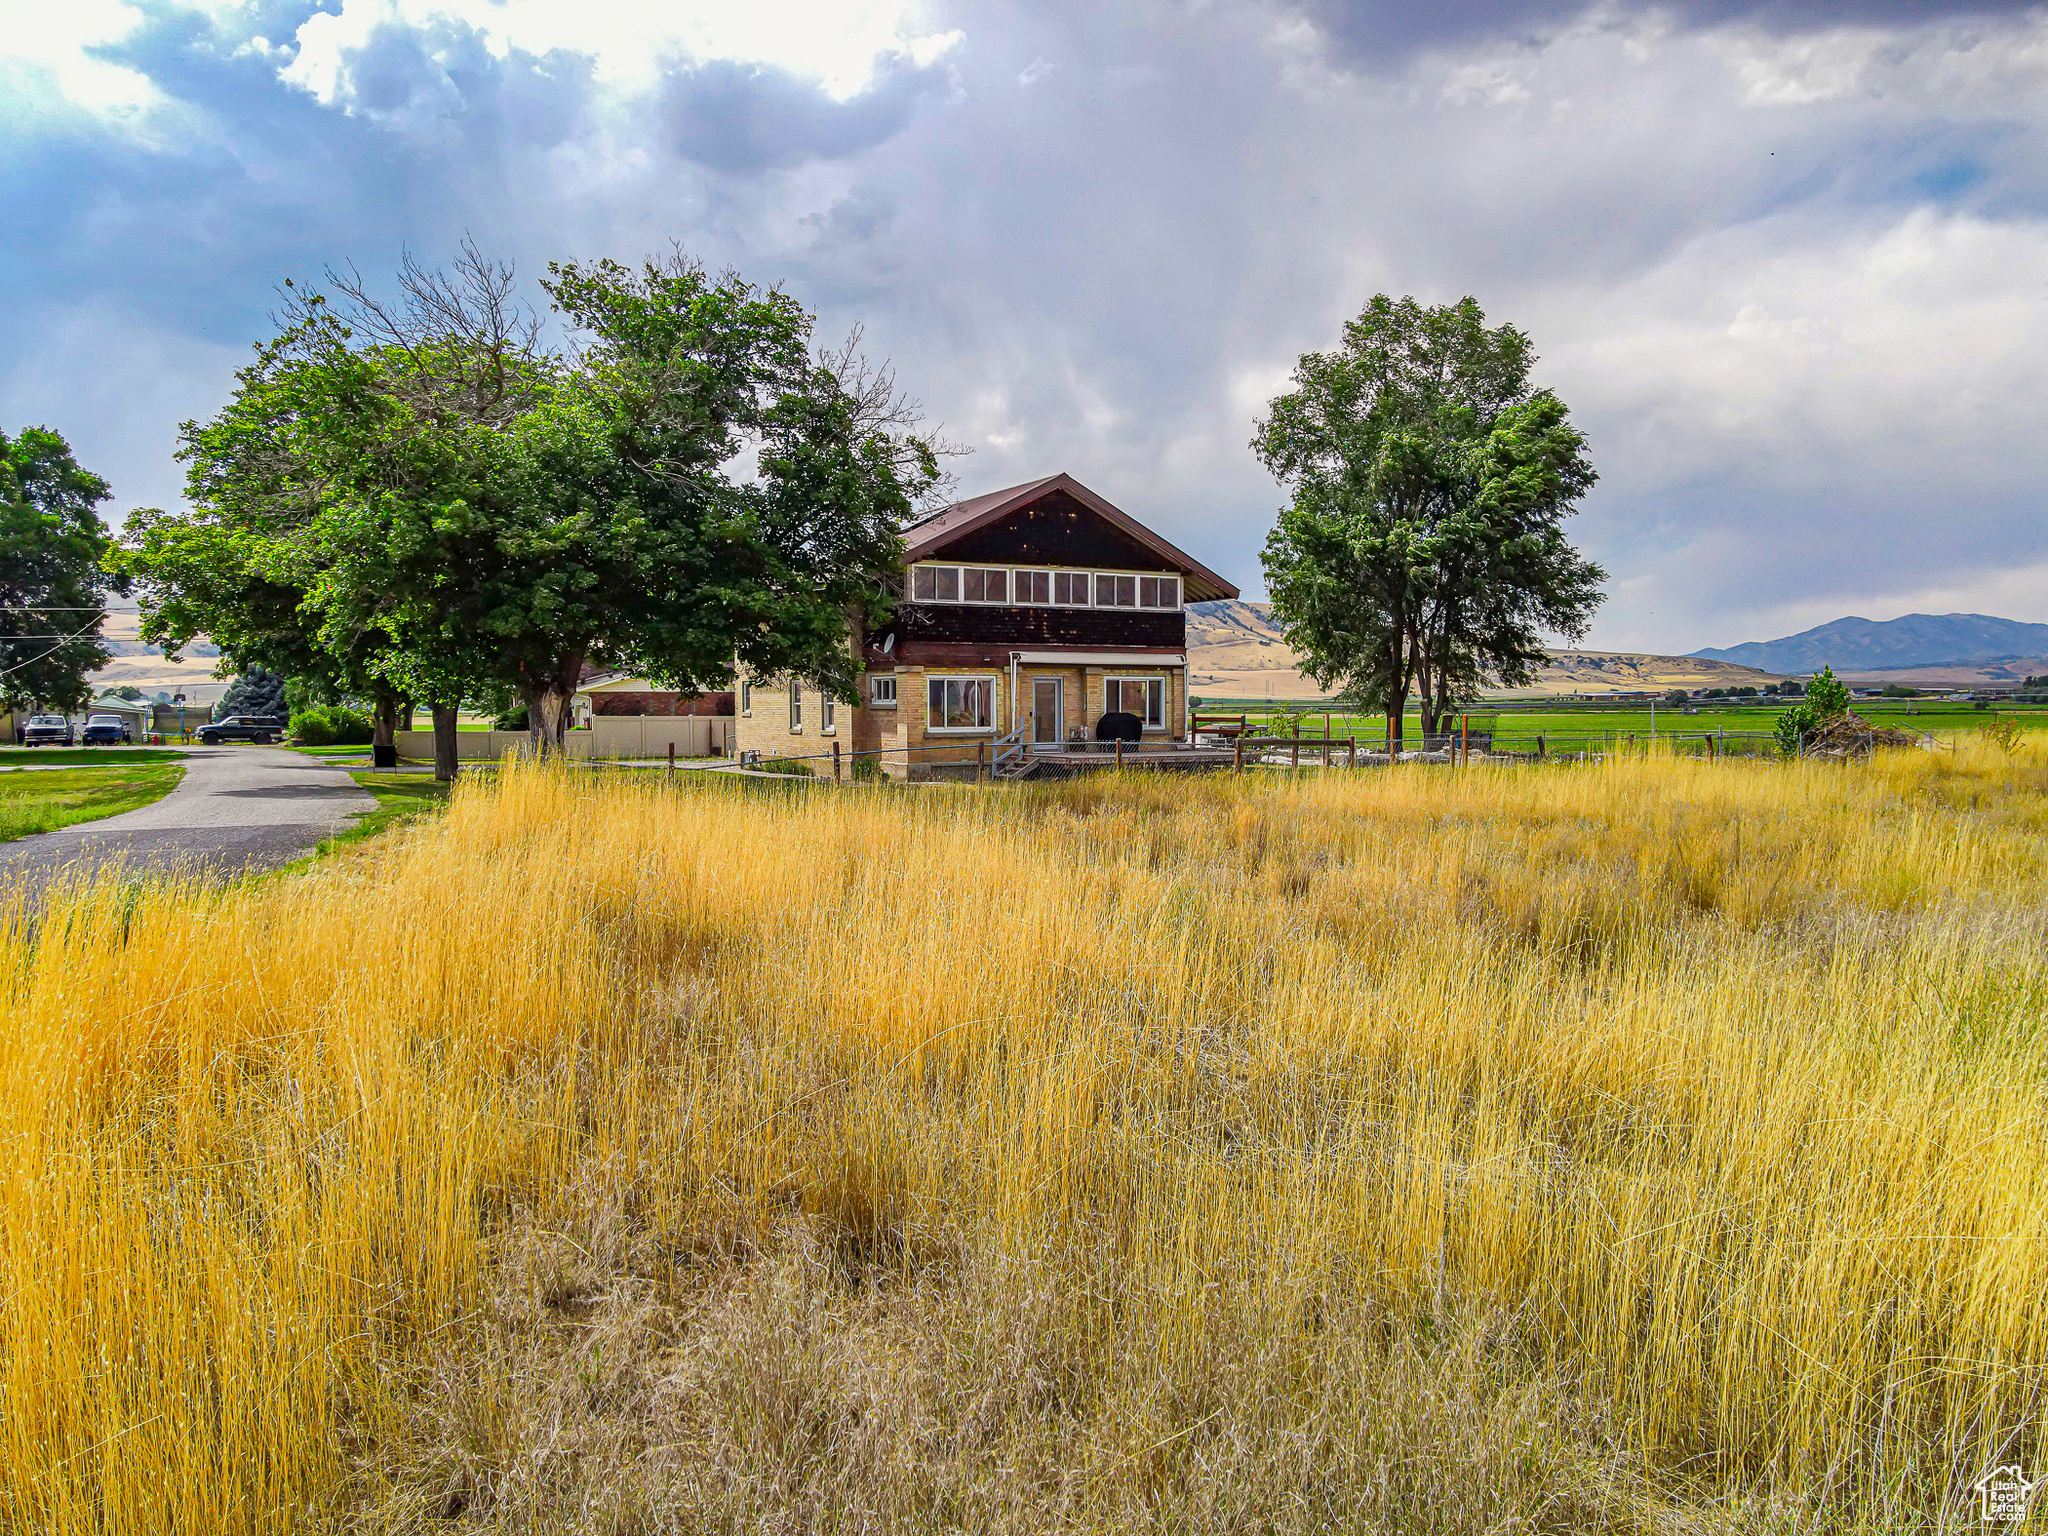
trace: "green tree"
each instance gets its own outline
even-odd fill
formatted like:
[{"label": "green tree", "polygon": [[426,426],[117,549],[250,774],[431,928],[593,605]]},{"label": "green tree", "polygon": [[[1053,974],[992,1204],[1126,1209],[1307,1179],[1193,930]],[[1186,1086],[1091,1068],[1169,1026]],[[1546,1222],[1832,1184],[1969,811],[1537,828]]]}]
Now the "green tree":
[{"label": "green tree", "polygon": [[[790,673],[814,679],[847,701],[856,698],[858,659],[846,629],[880,617],[901,558],[900,527],[937,476],[935,446],[912,430],[909,410],[885,381],[850,358],[810,355],[810,318],[791,298],[727,274],[717,280],[679,254],[632,269],[614,262],[555,265],[544,288],[579,340],[574,355],[538,378],[521,410],[503,423],[402,423],[407,477],[433,494],[336,497],[322,521],[320,606],[355,623],[380,623],[416,665],[462,685],[465,697],[504,684],[524,702],[538,748],[560,748],[571,698],[587,666],[637,670],[688,693],[731,685],[736,664],[754,676]],[[755,477],[741,484],[727,467],[747,447],[755,450]]]},{"label": "green tree", "polygon": [[[1810,737],[1829,723],[1850,713],[1851,694],[1848,688],[1832,672],[1831,667],[1824,666],[1803,688],[1804,702],[1779,715],[1775,728],[1779,746],[1786,752],[1799,752]],[[1799,685],[1787,683],[1784,690],[1789,692]]]},{"label": "green tree", "polygon": [[111,654],[100,636],[106,593],[118,585],[101,566],[109,541],[96,509],[112,494],[106,482],[77,464],[63,436],[46,428],[28,428],[12,439],[0,432],[0,627],[0,699],[10,710],[44,704],[67,710],[84,707],[91,695],[89,675],[107,664]]},{"label": "green tree", "polygon": [[222,697],[220,708],[223,715],[249,714],[271,716],[283,716],[287,713],[286,678],[259,665],[253,665],[236,677]]},{"label": "green tree", "polygon": [[1409,694],[1418,691],[1425,733],[1433,733],[1486,683],[1526,685],[1547,656],[1543,631],[1580,639],[1599,601],[1605,572],[1573,551],[1560,526],[1596,478],[1562,401],[1529,383],[1533,357],[1526,336],[1511,326],[1489,329],[1476,301],[1431,308],[1379,294],[1346,328],[1338,349],[1301,357],[1290,390],[1275,400],[1252,442],[1262,461],[1292,495],[1262,554],[1274,610],[1318,684],[1391,718],[1396,746]]}]

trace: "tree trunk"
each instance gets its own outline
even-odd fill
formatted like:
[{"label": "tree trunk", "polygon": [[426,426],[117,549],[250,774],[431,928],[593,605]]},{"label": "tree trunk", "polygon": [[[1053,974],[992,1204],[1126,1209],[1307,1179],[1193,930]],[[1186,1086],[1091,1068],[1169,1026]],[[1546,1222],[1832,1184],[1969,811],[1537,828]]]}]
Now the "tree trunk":
[{"label": "tree trunk", "polygon": [[435,779],[440,782],[453,782],[458,775],[457,740],[458,706],[451,704],[433,704],[431,708],[434,738]]},{"label": "tree trunk", "polygon": [[395,768],[397,764],[394,735],[397,715],[397,700],[393,695],[381,692],[375,696],[373,715],[373,767],[383,769]]},{"label": "tree trunk", "polygon": [[409,732],[415,729],[414,715],[416,707],[414,701],[408,698],[399,700],[397,707],[397,730]]},{"label": "tree trunk", "polygon": [[552,670],[544,673],[527,672],[522,679],[520,690],[528,710],[528,730],[531,749],[537,758],[565,752],[565,734],[569,722],[571,701],[583,670],[583,651],[557,661]]}]

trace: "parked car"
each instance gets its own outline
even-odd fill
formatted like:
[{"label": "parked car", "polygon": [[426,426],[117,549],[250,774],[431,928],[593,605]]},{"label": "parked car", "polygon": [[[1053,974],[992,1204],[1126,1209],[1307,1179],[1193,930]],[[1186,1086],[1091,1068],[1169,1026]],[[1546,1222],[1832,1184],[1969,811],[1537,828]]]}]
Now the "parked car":
[{"label": "parked car", "polygon": [[61,715],[46,714],[31,716],[23,732],[23,745],[28,746],[59,744],[68,747],[74,745],[74,734],[68,718]]},{"label": "parked car", "polygon": [[201,726],[197,733],[200,742],[207,745],[215,745],[230,741],[243,741],[261,745],[272,744],[282,733],[282,726],[270,717],[246,716],[233,716]]},{"label": "parked car", "polygon": [[81,743],[86,746],[123,744],[132,741],[131,731],[121,717],[113,714],[95,714],[89,716],[81,733]]}]

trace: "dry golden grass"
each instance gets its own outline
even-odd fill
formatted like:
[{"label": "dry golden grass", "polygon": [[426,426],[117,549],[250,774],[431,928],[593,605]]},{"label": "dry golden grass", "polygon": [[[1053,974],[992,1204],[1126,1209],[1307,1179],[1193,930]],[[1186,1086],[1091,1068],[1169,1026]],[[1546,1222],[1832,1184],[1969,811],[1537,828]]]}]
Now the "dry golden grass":
[{"label": "dry golden grass", "polygon": [[1973,1524],[1967,1485],[1996,1458],[2041,1469],[2044,1255],[2048,753],[1970,746],[1850,767],[1635,760],[1592,767],[1086,783],[1039,791],[794,790],[522,770],[459,791],[447,815],[301,877],[220,891],[85,885],[0,917],[10,1007],[0,1066],[0,1529],[13,1532],[932,1530],[1883,1531]]}]

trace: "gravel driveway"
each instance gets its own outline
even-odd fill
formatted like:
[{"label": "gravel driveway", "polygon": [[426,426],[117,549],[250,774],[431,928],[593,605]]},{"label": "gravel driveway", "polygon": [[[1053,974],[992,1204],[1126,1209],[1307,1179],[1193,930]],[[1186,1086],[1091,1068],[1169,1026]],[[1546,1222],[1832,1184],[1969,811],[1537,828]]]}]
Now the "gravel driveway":
[{"label": "gravel driveway", "polygon": [[274,868],[298,858],[376,803],[346,772],[289,749],[235,746],[196,748],[186,752],[185,772],[178,786],[163,799],[137,810],[0,845],[0,882],[22,876],[37,880],[107,862],[166,871],[196,869],[223,875]]}]

